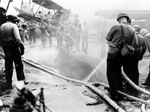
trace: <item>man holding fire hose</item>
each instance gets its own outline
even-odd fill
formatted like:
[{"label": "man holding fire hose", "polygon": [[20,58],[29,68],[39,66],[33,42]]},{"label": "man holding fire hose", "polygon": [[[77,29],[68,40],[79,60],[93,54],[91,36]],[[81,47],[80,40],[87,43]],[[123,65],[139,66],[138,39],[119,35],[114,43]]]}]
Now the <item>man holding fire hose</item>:
[{"label": "man holding fire hose", "polygon": [[123,87],[122,80],[121,67],[122,67],[124,62],[124,58],[121,54],[121,49],[122,49],[124,44],[123,41],[123,32],[126,37],[127,37],[126,40],[130,46],[133,40],[135,31],[133,29],[129,24],[128,26],[128,21],[130,20],[129,16],[125,13],[120,13],[117,18],[117,21],[121,24],[112,26],[112,27],[107,35],[106,40],[108,41],[109,47],[107,59],[107,77],[110,89],[110,93],[111,97],[113,100],[117,100],[121,99],[121,97],[117,92],[118,90],[122,91]]}]

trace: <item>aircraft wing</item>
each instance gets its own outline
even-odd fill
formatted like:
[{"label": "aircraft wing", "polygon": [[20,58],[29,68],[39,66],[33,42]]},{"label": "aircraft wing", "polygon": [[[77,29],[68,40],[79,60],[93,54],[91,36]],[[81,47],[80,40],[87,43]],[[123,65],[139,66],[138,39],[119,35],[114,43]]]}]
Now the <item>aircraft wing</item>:
[{"label": "aircraft wing", "polygon": [[59,10],[64,9],[64,8],[51,0],[32,0],[32,2],[42,6],[48,9],[52,9],[55,10],[55,9]]}]

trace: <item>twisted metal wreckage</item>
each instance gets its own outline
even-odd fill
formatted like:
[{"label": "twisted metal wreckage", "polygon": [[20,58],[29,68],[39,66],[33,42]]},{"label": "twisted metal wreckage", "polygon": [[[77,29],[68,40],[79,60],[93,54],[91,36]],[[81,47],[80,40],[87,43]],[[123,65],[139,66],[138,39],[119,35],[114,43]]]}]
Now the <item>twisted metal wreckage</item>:
[{"label": "twisted metal wreckage", "polygon": [[[64,43],[63,45],[70,49],[72,49],[72,46],[76,43],[78,43],[78,41],[75,36],[76,35],[77,35],[75,30],[73,30],[74,27],[78,28],[80,23],[79,22],[78,16],[76,15],[70,15],[71,12],[71,11],[66,9],[61,6],[50,0],[33,0],[33,3],[39,5],[39,7],[36,12],[33,13],[32,11],[28,12],[26,12],[16,7],[14,7],[16,11],[18,11],[19,12],[18,17],[22,18],[24,19],[24,23],[27,24],[28,28],[26,29],[27,31],[26,35],[27,34],[31,43],[35,43],[34,41],[40,37],[41,40],[45,47],[46,41],[46,39],[49,39],[49,44],[52,44],[52,37],[55,37],[57,42],[58,47],[59,47]],[[44,15],[42,14],[40,15],[38,14],[43,12],[39,11],[39,10],[41,7],[46,9],[48,12],[49,13]],[[69,16],[73,16],[74,19],[73,20],[69,20]],[[50,10],[54,12],[54,14],[51,14]],[[29,35],[35,35],[33,34],[37,35],[33,37]],[[31,8],[33,11],[34,6],[33,4],[33,7]],[[50,16],[50,17],[48,16],[49,14]],[[42,30],[44,29],[45,31]],[[42,35],[44,34],[45,36]],[[40,32],[42,33],[39,33]]]}]

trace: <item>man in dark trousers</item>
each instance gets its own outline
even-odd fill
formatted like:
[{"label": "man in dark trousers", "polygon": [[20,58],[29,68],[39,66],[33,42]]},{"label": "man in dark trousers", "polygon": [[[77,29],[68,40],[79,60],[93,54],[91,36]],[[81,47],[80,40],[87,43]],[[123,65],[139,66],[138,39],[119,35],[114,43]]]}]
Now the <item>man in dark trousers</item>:
[{"label": "man in dark trousers", "polygon": [[[138,64],[140,60],[142,60],[144,54],[146,50],[146,44],[143,36],[139,34],[139,33],[141,29],[142,28],[138,25],[134,25],[133,27],[135,30],[135,35],[133,43],[134,51],[134,52],[133,56],[129,57],[124,66],[124,71],[126,74],[130,79],[132,81],[137,85],[139,84],[139,75]],[[127,84],[126,87],[127,85],[126,91],[130,93],[130,94],[137,95],[137,91],[129,84],[127,82]]]},{"label": "man in dark trousers", "polygon": [[88,38],[89,28],[86,22],[83,22],[83,27],[81,35],[81,38],[82,50],[84,53],[87,53],[88,49]]},{"label": "man in dark trousers", "polygon": [[[126,38],[129,45],[131,45],[132,42],[134,37],[134,32],[133,28],[129,25],[128,26],[128,21],[130,20],[129,16],[125,13],[120,13],[117,18],[117,20],[120,24],[112,26],[108,34],[107,35],[106,40],[108,41],[109,47],[107,59],[107,77],[110,89],[110,94],[112,99],[115,100],[119,100],[121,98],[117,92],[117,90],[119,90],[121,91],[123,86],[122,81],[121,67],[123,63],[122,57],[120,52],[123,46],[122,30],[123,29],[124,33],[125,36],[129,38]],[[120,28],[122,27],[122,29]]]},{"label": "man in dark trousers", "polygon": [[136,81],[133,81],[134,83],[138,85],[139,81],[139,76],[138,63],[141,59],[142,61],[143,56],[146,51],[146,47],[147,49],[146,44],[144,37],[139,33],[141,29],[139,25],[134,25],[133,28],[134,28],[136,32],[135,33],[136,39],[135,40],[137,41],[134,41],[134,49],[135,49],[133,57],[134,57],[135,66],[134,65],[131,67],[136,67],[134,69],[134,73],[133,71],[134,75],[135,73],[136,79],[132,78]]},{"label": "man in dark trousers", "polygon": [[[146,29],[141,29],[140,34],[143,35],[145,40],[148,52],[150,53],[150,32]],[[144,83],[142,83],[143,85],[148,86],[150,87],[150,63],[149,66],[149,72],[147,77]]]},{"label": "man in dark trousers", "polygon": [[26,84],[23,68],[23,64],[22,62],[21,55],[25,54],[24,53],[24,47],[21,41],[19,31],[17,24],[19,21],[20,20],[16,17],[17,16],[9,15],[7,17],[7,22],[1,25],[0,29],[2,42],[2,48],[4,52],[5,56],[5,64],[6,76],[7,86],[11,88],[12,88],[12,83],[13,67],[13,61],[15,64],[16,72],[18,81],[23,80],[25,83]]}]

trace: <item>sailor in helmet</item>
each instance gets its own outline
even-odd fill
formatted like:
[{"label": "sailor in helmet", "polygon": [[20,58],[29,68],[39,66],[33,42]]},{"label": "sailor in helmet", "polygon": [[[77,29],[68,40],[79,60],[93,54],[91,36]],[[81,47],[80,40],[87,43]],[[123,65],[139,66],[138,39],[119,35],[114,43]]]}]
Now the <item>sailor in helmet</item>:
[{"label": "sailor in helmet", "polygon": [[[129,60],[126,60],[126,64],[125,62],[123,69],[126,74],[131,81],[137,85],[139,84],[139,73],[138,64],[140,60],[142,60],[144,54],[146,50],[146,44],[143,36],[139,34],[141,33],[139,33],[141,29],[142,28],[138,25],[134,25],[133,27],[135,31],[135,34],[133,42],[134,52],[134,54],[127,59]],[[135,95],[133,96],[138,95],[138,91],[132,87],[129,83],[126,83],[126,91],[130,94]]]},{"label": "sailor in helmet", "polygon": [[[150,32],[146,29],[141,29],[140,34],[143,35],[145,40],[148,52],[150,53]],[[146,86],[150,86],[150,64],[149,67],[149,72],[147,77],[144,83],[141,83]]]},{"label": "sailor in helmet", "polygon": [[109,51],[108,49],[107,62],[107,77],[110,89],[110,94],[112,99],[114,100],[118,100],[122,97],[117,93],[118,90],[122,91],[123,87],[122,80],[121,68],[125,60],[124,61],[122,56],[121,55],[121,51],[120,53],[122,46],[123,48],[123,37],[122,39],[123,32],[126,37],[127,37],[126,40],[128,43],[129,44],[131,44],[134,37],[134,33],[135,33],[134,29],[130,26],[128,20],[129,22],[130,17],[125,13],[119,13],[117,17],[117,21],[119,22],[119,26],[118,24],[111,27],[111,28],[107,35],[106,39],[108,43]]}]

